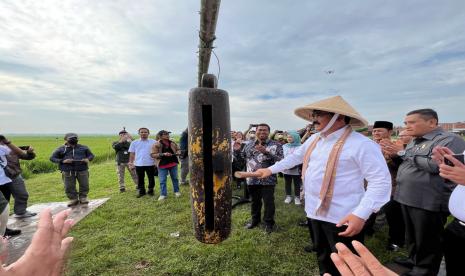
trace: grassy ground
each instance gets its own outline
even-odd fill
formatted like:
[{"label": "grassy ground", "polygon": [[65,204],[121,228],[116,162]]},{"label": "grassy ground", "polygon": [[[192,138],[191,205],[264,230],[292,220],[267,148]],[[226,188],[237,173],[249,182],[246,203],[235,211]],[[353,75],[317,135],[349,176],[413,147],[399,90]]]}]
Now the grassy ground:
[{"label": "grassy ground", "polygon": [[[217,245],[208,245],[198,242],[193,235],[188,187],[181,187],[182,197],[178,198],[172,197],[172,185],[168,182],[169,198],[162,202],[155,201],[159,193],[158,178],[156,196],[136,199],[134,187],[127,177],[129,192],[119,193],[113,161],[91,165],[91,185],[90,198],[110,197],[110,200],[76,225],[71,234],[75,239],[67,271],[67,275],[314,275],[318,274],[315,255],[303,252],[303,246],[308,245],[309,235],[307,229],[296,225],[305,215],[302,207],[283,204],[284,188],[281,180],[276,191],[276,220],[279,227],[279,231],[267,236],[262,229],[245,230],[243,226],[249,218],[250,205],[242,205],[233,210],[232,222],[233,228],[231,235],[227,240]],[[66,201],[59,172],[37,175],[26,181],[31,196],[29,204],[54,201]],[[385,251],[386,235],[384,230],[367,239],[367,244],[382,261],[390,260],[394,255]],[[174,232],[179,232],[180,236],[176,238],[169,235]]]},{"label": "grassy ground", "polygon": [[[37,156],[34,160],[28,161],[21,161],[21,166],[23,170],[23,177],[28,178],[32,176],[32,174],[37,174],[57,171],[57,165],[49,161],[50,156],[52,155],[53,151],[64,143],[63,139],[63,135],[58,136],[56,135],[43,135],[31,136],[11,135],[13,136],[8,136],[16,146],[32,146],[35,150]],[[105,162],[114,159],[115,153],[111,146],[113,142],[120,138],[116,135],[112,136],[104,135],[99,136],[81,135],[78,143],[88,146],[95,156],[93,163]],[[172,135],[172,139],[179,141],[179,135]]]}]

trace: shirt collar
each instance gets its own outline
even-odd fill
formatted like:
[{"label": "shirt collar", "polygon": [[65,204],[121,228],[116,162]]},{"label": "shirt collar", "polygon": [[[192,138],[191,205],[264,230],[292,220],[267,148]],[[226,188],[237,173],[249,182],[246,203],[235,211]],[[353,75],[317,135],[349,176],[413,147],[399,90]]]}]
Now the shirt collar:
[{"label": "shirt collar", "polygon": [[[270,141],[270,140],[268,137],[265,142],[266,145],[268,145]],[[259,144],[260,143],[258,139],[255,140],[255,145]]]},{"label": "shirt collar", "polygon": [[325,140],[329,140],[336,139],[340,138],[343,134],[346,128],[351,126],[345,126],[330,134],[326,136],[320,135],[321,138]]},{"label": "shirt collar", "polygon": [[442,132],[443,132],[443,129],[440,127],[438,127],[428,133],[422,136],[421,138],[427,139],[428,140],[432,140],[438,135]]}]

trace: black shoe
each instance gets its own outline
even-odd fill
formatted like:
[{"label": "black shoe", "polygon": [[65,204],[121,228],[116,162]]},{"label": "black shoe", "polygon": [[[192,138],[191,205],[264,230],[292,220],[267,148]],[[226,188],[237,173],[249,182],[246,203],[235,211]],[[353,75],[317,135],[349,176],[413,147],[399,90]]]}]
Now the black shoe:
[{"label": "black shoe", "polygon": [[276,225],[274,224],[266,224],[265,227],[265,232],[268,234],[273,233],[271,232],[276,231]]},{"label": "black shoe", "polygon": [[145,193],[138,193],[136,197],[136,198],[140,198],[146,195]]},{"label": "black shoe", "polygon": [[247,229],[252,229],[256,227],[261,223],[259,222],[250,222],[246,224],[245,227]]},{"label": "black shoe", "polygon": [[414,265],[414,263],[411,259],[404,257],[396,257],[393,261],[397,264],[398,264],[407,268],[412,269]]},{"label": "black shoe", "polygon": [[388,251],[397,252],[400,250],[401,246],[398,245],[393,243],[391,243],[387,245],[386,248]]},{"label": "black shoe", "polygon": [[308,227],[309,225],[307,219],[306,221],[302,221],[298,223],[299,226],[304,227]]},{"label": "black shoe", "polygon": [[4,237],[9,236],[16,236],[20,234],[21,234],[21,230],[17,229],[13,229],[7,228],[5,230]]},{"label": "black shoe", "polygon": [[152,190],[150,190],[146,193],[150,196],[154,196],[154,191]]},{"label": "black shoe", "polygon": [[120,192],[122,193],[126,191],[125,188],[120,188]]},{"label": "black shoe", "polygon": [[310,253],[314,252],[314,246],[312,245],[308,245],[304,247],[304,251],[308,253]]}]

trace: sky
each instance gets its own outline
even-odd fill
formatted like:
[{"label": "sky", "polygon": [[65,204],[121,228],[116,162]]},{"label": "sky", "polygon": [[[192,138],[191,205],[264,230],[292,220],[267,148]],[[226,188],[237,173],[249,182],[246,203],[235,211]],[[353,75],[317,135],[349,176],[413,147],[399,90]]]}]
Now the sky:
[{"label": "sky", "polygon": [[[332,96],[340,95],[371,123],[376,120],[389,120],[401,126],[406,112],[419,108],[432,108],[437,111],[441,122],[465,121],[465,4],[464,0],[426,1],[421,0],[403,1],[361,1],[222,0],[216,33],[215,50],[220,63],[212,56],[209,72],[220,76],[218,87],[229,92],[232,129],[246,129],[250,123],[267,122],[274,129],[289,130],[303,127],[307,123],[293,114],[295,108]],[[68,132],[109,134],[118,132],[123,126],[133,133],[140,127],[149,127],[152,132],[165,129],[180,133],[187,125],[188,92],[197,85],[197,56],[200,1],[122,0],[1,0],[0,6],[0,133],[63,133]]]}]

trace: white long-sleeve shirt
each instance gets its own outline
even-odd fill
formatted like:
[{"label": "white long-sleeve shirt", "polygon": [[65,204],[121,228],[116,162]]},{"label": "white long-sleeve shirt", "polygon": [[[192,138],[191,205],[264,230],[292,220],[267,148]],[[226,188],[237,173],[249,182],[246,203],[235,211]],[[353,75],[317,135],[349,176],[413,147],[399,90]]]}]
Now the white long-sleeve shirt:
[{"label": "white long-sleeve shirt", "polygon": [[[389,201],[391,192],[391,177],[386,162],[378,145],[366,137],[356,132],[352,132],[347,139],[342,149],[336,169],[336,177],[334,185],[334,192],[328,212],[324,217],[315,214],[320,202],[319,195],[329,155],[335,143],[344,132],[345,128],[341,128],[326,137],[321,137],[310,157],[310,161],[305,174],[304,190],[305,194],[305,210],[309,218],[333,223],[337,223],[346,216],[351,213],[365,220],[374,212],[378,211],[383,205]],[[274,174],[302,163],[306,151],[317,135],[313,135],[295,152],[269,168]],[[364,178],[368,183],[367,190],[364,189]]]}]

